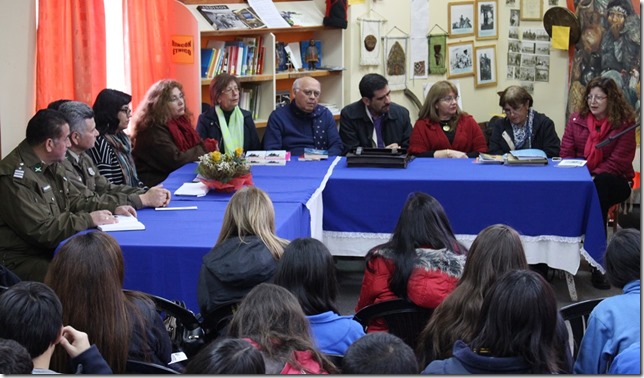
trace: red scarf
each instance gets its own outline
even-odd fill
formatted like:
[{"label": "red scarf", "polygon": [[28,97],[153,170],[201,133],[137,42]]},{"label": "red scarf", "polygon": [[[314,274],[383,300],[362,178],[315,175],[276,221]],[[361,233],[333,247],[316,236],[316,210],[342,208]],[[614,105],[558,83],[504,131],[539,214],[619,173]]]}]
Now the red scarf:
[{"label": "red scarf", "polygon": [[180,151],[184,152],[189,149],[200,143],[200,137],[190,123],[189,119],[186,117],[181,117],[176,119],[172,119],[168,121],[167,126],[174,141]]},{"label": "red scarf", "polygon": [[593,172],[596,168],[603,160],[603,150],[600,148],[595,148],[596,145],[607,137],[611,130],[610,124],[607,117],[600,121],[596,119],[592,113],[589,113],[587,123],[589,131],[589,136],[587,139],[584,150],[584,155],[586,158],[589,171]]}]

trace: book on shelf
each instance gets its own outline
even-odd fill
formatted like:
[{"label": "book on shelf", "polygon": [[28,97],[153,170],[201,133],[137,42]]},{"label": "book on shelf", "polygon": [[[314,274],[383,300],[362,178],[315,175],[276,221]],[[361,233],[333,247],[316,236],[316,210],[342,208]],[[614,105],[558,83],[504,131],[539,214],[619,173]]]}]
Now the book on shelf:
[{"label": "book on shelf", "polygon": [[537,149],[523,149],[521,150],[517,150],[511,151],[506,154],[506,164],[513,165],[544,165],[548,164],[547,156],[543,150]]},{"label": "book on shelf", "polygon": [[255,12],[251,7],[247,7],[233,11],[233,12],[247,27],[251,29],[264,28],[267,26],[264,23]]},{"label": "book on shelf", "polygon": [[136,217],[132,216],[119,215],[115,215],[117,222],[112,224],[99,225],[97,228],[102,231],[106,232],[117,231],[145,230],[145,225],[139,221]]},{"label": "book on shelf", "polygon": [[300,42],[292,42],[287,44],[284,46],[287,58],[287,59],[292,65],[293,69],[298,70],[303,67],[302,62],[300,50]]},{"label": "book on shelf", "polygon": [[[320,69],[322,66],[322,42],[319,40],[305,40],[300,42],[301,46],[301,57],[302,63],[304,68],[308,68],[308,54],[316,54],[317,60],[315,64],[315,69]],[[314,46],[310,49],[315,49],[315,51],[309,51],[309,48],[312,44]]]},{"label": "book on shelf", "polygon": [[278,40],[275,44],[275,68],[276,72],[285,71],[287,70],[287,54],[285,48],[286,44]]},{"label": "book on shelf", "polygon": [[228,5],[222,4],[218,5],[203,5],[197,6],[197,11],[217,30],[240,29],[247,29],[249,28],[234,12]]},{"label": "book on shelf", "polygon": [[275,94],[275,104],[276,108],[277,108],[289,105],[291,101],[290,95],[290,91],[288,90],[282,90],[280,91],[276,91]]},{"label": "book on shelf", "polygon": [[276,2],[274,3],[280,14],[289,25],[293,27],[301,27],[322,25],[324,16],[322,10],[317,7],[306,4],[307,2],[295,4],[291,2]]}]

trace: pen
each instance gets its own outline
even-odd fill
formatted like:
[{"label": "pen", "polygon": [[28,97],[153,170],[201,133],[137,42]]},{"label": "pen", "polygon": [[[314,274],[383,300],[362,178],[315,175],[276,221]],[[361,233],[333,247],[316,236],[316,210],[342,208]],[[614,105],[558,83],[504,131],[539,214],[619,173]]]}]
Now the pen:
[{"label": "pen", "polygon": [[154,209],[160,211],[177,210],[195,210],[199,208],[196,206],[186,206],[184,207],[157,207]]}]

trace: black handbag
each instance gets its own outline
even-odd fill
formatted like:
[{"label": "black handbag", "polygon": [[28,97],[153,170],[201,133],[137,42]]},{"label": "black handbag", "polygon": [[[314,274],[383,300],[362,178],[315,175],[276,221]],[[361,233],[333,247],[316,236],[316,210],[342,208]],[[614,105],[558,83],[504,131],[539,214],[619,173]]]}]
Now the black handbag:
[{"label": "black handbag", "polygon": [[346,154],[347,167],[368,167],[391,168],[406,168],[409,161],[414,158],[408,155],[406,149],[373,148],[368,148],[358,147]]}]

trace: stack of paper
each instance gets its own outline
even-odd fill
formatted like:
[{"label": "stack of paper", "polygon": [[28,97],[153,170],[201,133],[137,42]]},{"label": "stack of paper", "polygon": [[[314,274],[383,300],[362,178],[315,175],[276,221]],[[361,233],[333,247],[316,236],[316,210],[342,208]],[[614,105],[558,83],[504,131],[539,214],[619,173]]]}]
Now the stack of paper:
[{"label": "stack of paper", "polygon": [[522,150],[514,150],[507,154],[506,160],[506,164],[523,165],[544,165],[548,164],[548,160],[545,152],[539,149],[524,149]]},{"label": "stack of paper", "polygon": [[136,217],[132,216],[116,215],[117,223],[111,224],[99,225],[98,229],[105,232],[118,231],[141,230],[145,230],[145,225],[139,221]]},{"label": "stack of paper", "polygon": [[177,189],[174,193],[174,195],[179,196],[188,196],[203,197],[208,193],[209,189],[206,185],[201,182],[191,182],[189,183],[183,183],[181,187]]}]

